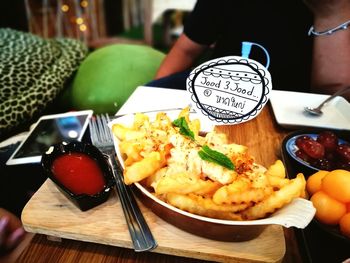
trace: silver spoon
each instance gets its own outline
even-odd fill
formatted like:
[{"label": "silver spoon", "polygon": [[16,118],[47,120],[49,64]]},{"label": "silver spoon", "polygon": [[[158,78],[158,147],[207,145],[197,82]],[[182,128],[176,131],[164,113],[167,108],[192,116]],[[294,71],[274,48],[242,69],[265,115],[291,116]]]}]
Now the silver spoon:
[{"label": "silver spoon", "polygon": [[350,91],[350,87],[348,86],[344,88],[340,90],[339,90],[332,95],[330,96],[325,100],[318,106],[315,108],[309,107],[305,107],[304,110],[308,113],[312,115],[319,116],[323,114],[322,110],[321,110],[324,105],[337,96],[347,92],[348,91]]}]

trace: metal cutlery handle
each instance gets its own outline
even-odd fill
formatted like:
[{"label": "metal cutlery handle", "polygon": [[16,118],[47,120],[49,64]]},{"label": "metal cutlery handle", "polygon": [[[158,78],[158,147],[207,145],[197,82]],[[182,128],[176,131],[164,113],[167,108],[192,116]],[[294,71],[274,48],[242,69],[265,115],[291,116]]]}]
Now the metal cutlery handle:
[{"label": "metal cutlery handle", "polygon": [[120,169],[115,158],[114,153],[110,153],[108,156],[114,175],[116,182],[116,186],[118,195],[121,202],[122,208],[124,212],[127,224],[136,253],[137,252],[148,251],[155,248],[158,245],[152,234],[137,204],[130,187],[125,185],[123,181]]},{"label": "metal cutlery handle", "polygon": [[117,161],[114,147],[113,136],[109,127],[108,126],[109,117],[107,113],[106,115],[96,115],[96,119],[90,121],[90,137],[93,144],[108,156],[108,161],[112,168],[116,183],[116,188],[122,207],[133,245],[135,251],[139,252],[144,251],[148,251],[155,248],[157,244],[141,212],[130,188],[124,184],[123,176]]},{"label": "metal cutlery handle", "polygon": [[323,106],[337,96],[347,92],[350,91],[350,86],[347,86],[339,90],[332,95],[330,96],[316,107],[304,107],[304,111],[309,114],[316,116],[321,116],[323,113],[321,109],[323,108]]},{"label": "metal cutlery handle", "polygon": [[339,90],[332,95],[330,96],[317,107],[318,108],[322,108],[324,104],[325,104],[331,100],[335,97],[342,94],[347,92],[350,91],[350,86],[346,86],[345,88]]}]

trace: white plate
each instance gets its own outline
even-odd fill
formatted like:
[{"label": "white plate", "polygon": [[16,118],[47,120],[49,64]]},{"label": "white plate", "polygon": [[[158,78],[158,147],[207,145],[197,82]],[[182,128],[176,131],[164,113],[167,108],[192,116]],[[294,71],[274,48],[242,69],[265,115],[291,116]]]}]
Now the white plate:
[{"label": "white plate", "polygon": [[342,97],[338,96],[324,106],[322,110],[324,114],[321,116],[313,116],[304,112],[304,107],[309,106],[316,107],[330,95],[296,92],[273,90],[271,95],[270,100],[275,117],[278,124],[286,128],[300,128],[311,127],[350,130],[350,104]]},{"label": "white plate", "polygon": [[139,86],[131,95],[125,103],[124,103],[116,114],[116,115],[120,115],[132,113],[137,112],[145,112],[154,110],[167,109],[184,108],[190,104],[190,97],[189,93],[185,90],[168,89],[164,88],[153,87],[143,86]]}]

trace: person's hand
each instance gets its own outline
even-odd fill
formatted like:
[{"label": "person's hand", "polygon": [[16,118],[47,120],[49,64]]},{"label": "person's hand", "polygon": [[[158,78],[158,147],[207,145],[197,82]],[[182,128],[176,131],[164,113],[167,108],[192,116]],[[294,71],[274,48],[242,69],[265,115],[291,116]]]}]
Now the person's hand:
[{"label": "person's hand", "polygon": [[319,31],[328,30],[326,29],[332,28],[346,21],[350,20],[350,0],[303,0],[306,5],[307,5],[314,15],[315,28]]},{"label": "person's hand", "polygon": [[21,222],[16,216],[4,209],[0,208],[0,254],[4,253],[13,249],[22,241],[25,235],[25,232],[22,226]]}]

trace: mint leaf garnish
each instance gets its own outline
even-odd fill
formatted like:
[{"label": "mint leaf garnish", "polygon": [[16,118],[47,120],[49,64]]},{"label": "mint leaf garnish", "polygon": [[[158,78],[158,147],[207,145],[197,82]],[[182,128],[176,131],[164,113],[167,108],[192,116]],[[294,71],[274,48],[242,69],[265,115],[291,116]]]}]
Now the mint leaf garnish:
[{"label": "mint leaf garnish", "polygon": [[[220,165],[228,169],[233,170],[235,169],[235,167],[231,160],[225,155],[223,153],[216,151],[212,149],[208,146],[204,145],[198,153],[201,159]],[[185,117],[181,117],[177,119],[175,119],[172,123],[173,125],[180,128],[179,133],[195,141],[194,133],[190,129],[186,121]]]},{"label": "mint leaf garnish", "polygon": [[234,170],[235,168],[234,164],[232,162],[227,156],[222,153],[212,149],[209,146],[205,145],[204,145],[198,153],[198,154],[200,157],[202,159],[209,162],[215,163],[224,167],[230,170]]},{"label": "mint leaf garnish", "polygon": [[183,135],[190,138],[190,139],[195,140],[193,131],[191,131],[185,119],[185,117],[181,117],[177,119],[176,119],[172,122],[174,126],[178,127],[180,128],[179,133]]}]

